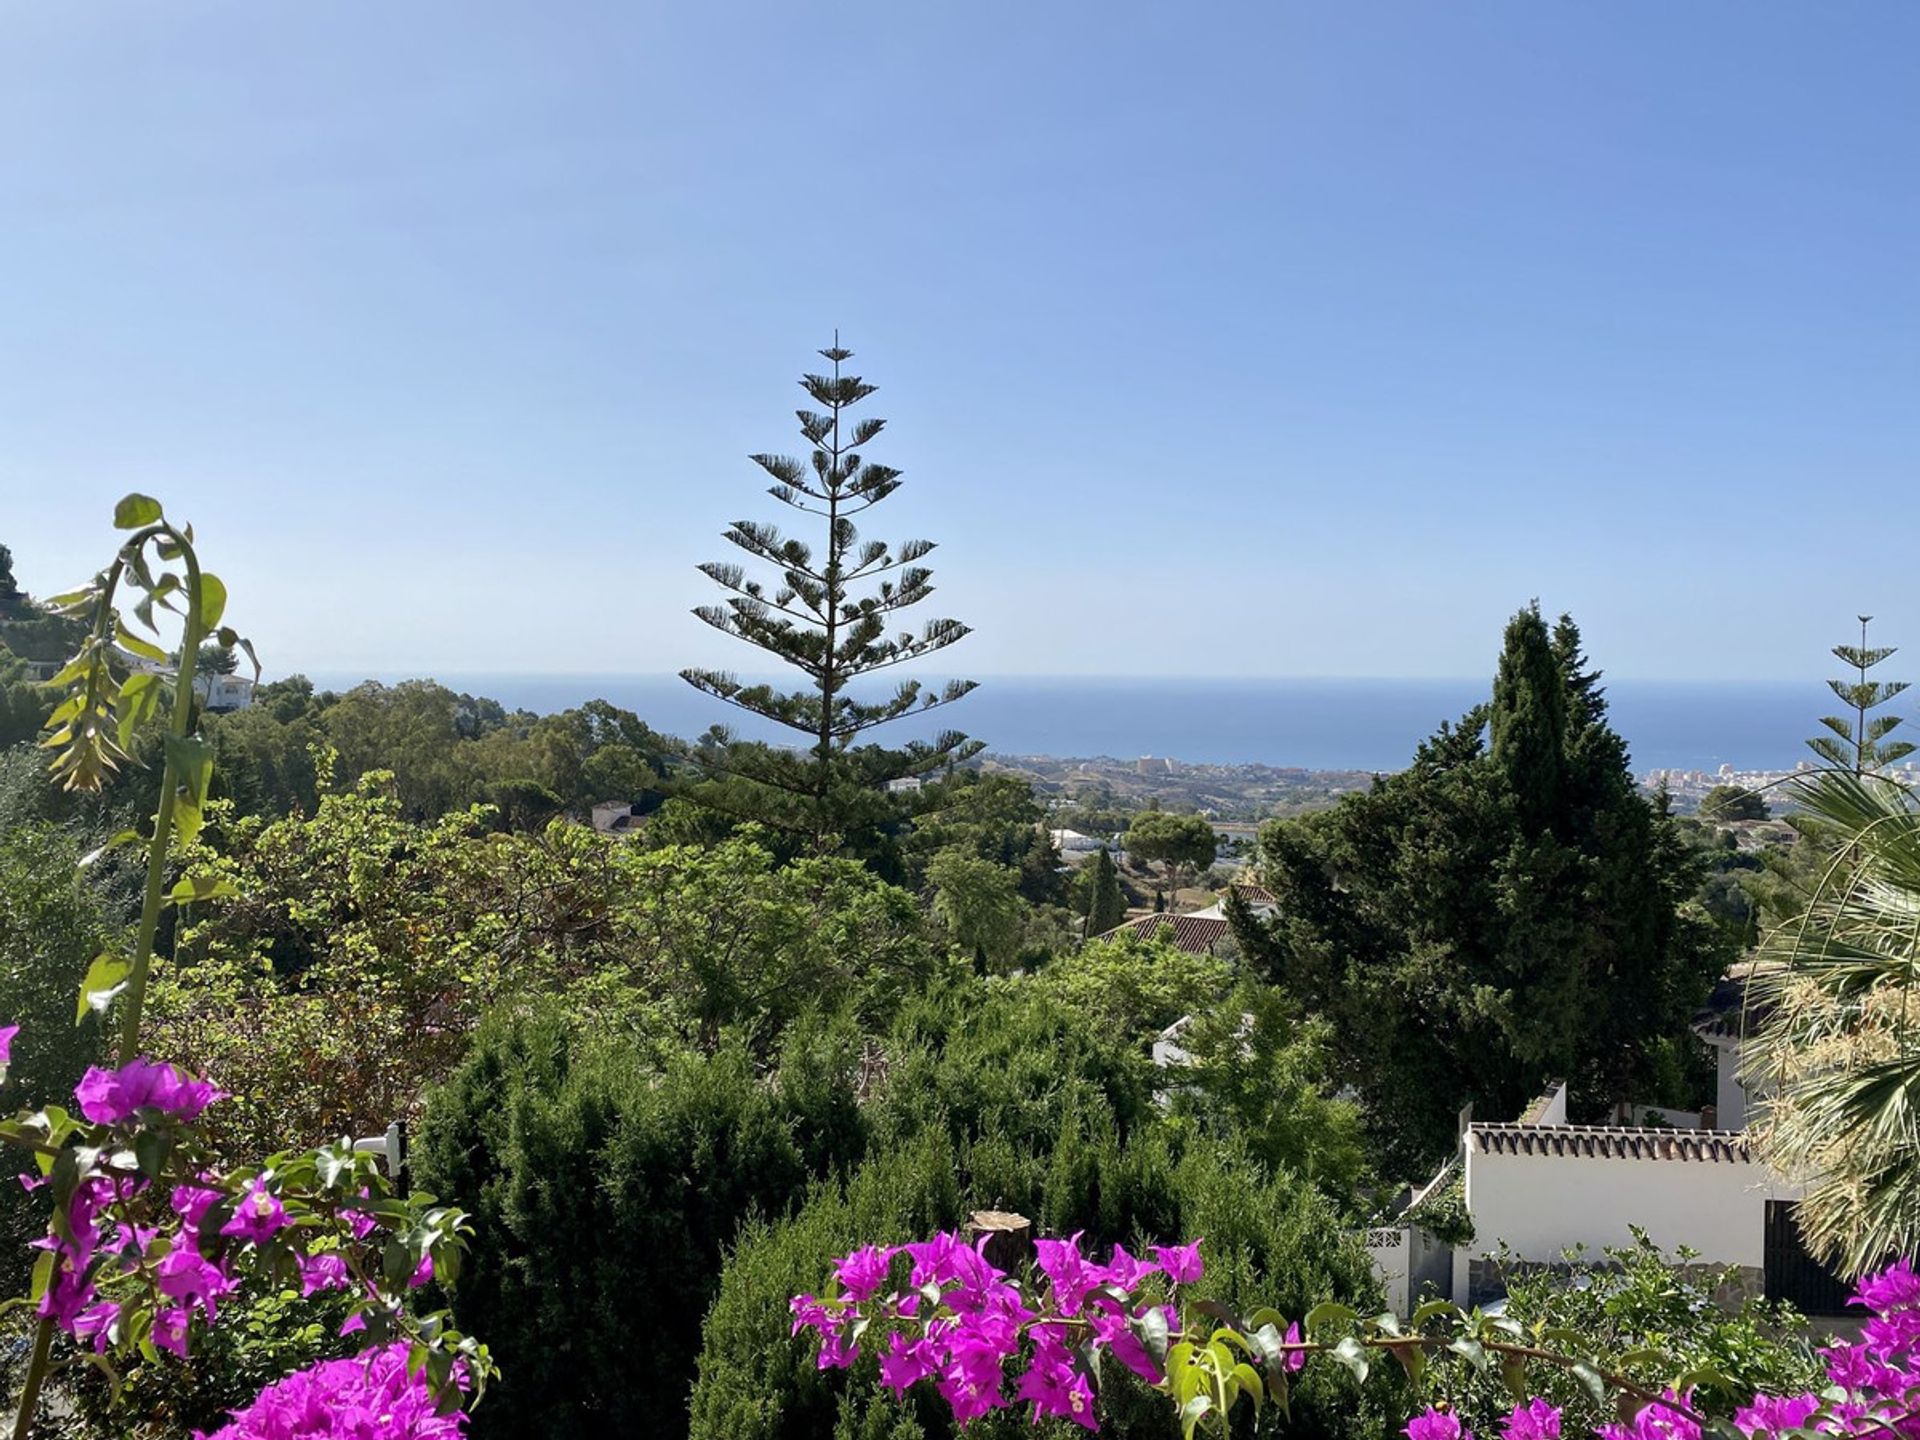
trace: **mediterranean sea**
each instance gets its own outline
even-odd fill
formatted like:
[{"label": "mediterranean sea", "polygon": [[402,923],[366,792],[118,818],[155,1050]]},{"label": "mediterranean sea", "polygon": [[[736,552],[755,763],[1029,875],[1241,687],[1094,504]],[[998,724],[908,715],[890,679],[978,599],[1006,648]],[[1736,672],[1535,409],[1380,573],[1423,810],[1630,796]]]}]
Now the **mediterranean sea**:
[{"label": "mediterranean sea", "polygon": [[[1323,679],[1170,679],[985,677],[976,692],[951,707],[887,727],[888,735],[902,740],[950,725],[984,741],[999,754],[1131,758],[1148,755],[1202,763],[1252,763],[1326,770],[1393,770],[1405,767],[1420,740],[1490,695],[1487,680]],[[1817,717],[1834,711],[1833,696],[1817,678],[1802,682],[1695,682],[1622,680],[1604,683],[1614,725],[1629,743],[1634,770],[1784,769],[1809,756],[1803,741],[1818,731]],[[743,738],[790,741],[793,736],[694,690],[674,675],[443,673],[433,677],[456,691],[494,698],[509,707],[547,714],[599,697],[634,712],[656,730],[689,738],[724,723]],[[367,676],[314,671],[311,678],[323,688],[346,689]]]}]

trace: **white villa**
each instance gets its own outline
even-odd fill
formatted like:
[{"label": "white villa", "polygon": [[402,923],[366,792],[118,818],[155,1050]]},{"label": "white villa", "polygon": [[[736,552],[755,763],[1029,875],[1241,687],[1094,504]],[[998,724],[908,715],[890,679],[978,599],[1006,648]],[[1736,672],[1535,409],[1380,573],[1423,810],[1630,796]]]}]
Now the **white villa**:
[{"label": "white villa", "polygon": [[1414,1225],[1395,1220],[1368,1232],[1367,1243],[1392,1305],[1405,1315],[1424,1293],[1439,1293],[1462,1303],[1480,1303],[1504,1293],[1498,1253],[1532,1265],[1558,1266],[1577,1247],[1597,1261],[1604,1247],[1631,1245],[1635,1226],[1664,1249],[1689,1248],[1704,1266],[1736,1268],[1743,1291],[1787,1299],[1809,1314],[1834,1314],[1844,1307],[1846,1288],[1803,1250],[1792,1213],[1803,1187],[1761,1161],[1744,1131],[1748,1097],[1738,1077],[1744,973],[1723,980],[1693,1029],[1719,1052],[1717,1104],[1700,1115],[1633,1107],[1631,1125],[1574,1125],[1567,1120],[1566,1086],[1556,1083],[1515,1122],[1479,1122],[1464,1114],[1459,1154],[1400,1213],[1459,1179],[1475,1236],[1469,1245],[1444,1246]]}]

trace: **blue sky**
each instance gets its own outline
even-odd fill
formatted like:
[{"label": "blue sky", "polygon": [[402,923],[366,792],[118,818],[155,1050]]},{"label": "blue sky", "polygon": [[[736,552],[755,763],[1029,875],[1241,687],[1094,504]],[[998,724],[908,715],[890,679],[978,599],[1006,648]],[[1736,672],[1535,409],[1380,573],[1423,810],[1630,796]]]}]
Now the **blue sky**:
[{"label": "blue sky", "polygon": [[792,448],[793,379],[837,324],[871,380],[908,488],[873,514],[875,532],[937,538],[938,607],[978,629],[953,660],[973,673],[1474,675],[1489,669],[1503,618],[1532,595],[1581,619],[1596,659],[1621,677],[1823,675],[1856,610],[1878,612],[1886,640],[1920,646],[1908,498],[1920,466],[1920,10],[1908,4],[1559,3],[1071,4],[200,3],[0,7],[0,530],[29,589],[54,590],[104,558],[110,501],[140,487],[194,522],[272,670],[653,671],[749,659],[688,616],[727,520],[772,516],[746,452]]}]

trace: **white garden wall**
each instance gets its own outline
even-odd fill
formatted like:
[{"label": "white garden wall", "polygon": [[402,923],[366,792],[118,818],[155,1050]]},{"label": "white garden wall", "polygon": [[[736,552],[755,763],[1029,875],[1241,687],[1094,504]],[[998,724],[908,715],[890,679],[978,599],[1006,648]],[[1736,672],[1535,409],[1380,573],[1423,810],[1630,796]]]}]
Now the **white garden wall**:
[{"label": "white garden wall", "polygon": [[[1597,1260],[1603,1247],[1629,1244],[1636,1224],[1663,1248],[1691,1247],[1704,1263],[1739,1266],[1757,1273],[1763,1266],[1766,1200],[1798,1198],[1799,1192],[1749,1156],[1743,1137],[1704,1132],[1606,1130],[1599,1127],[1557,1126],[1536,1131],[1515,1149],[1514,1127],[1488,1127],[1505,1133],[1504,1142],[1471,1129],[1465,1147],[1467,1200],[1476,1238],[1455,1257],[1455,1298],[1469,1294],[1470,1261],[1497,1252],[1504,1243],[1520,1260],[1557,1263],[1567,1250],[1581,1245]],[[1624,1153],[1635,1149],[1660,1151],[1656,1156]],[[1713,1150],[1728,1158],[1700,1158]]]}]

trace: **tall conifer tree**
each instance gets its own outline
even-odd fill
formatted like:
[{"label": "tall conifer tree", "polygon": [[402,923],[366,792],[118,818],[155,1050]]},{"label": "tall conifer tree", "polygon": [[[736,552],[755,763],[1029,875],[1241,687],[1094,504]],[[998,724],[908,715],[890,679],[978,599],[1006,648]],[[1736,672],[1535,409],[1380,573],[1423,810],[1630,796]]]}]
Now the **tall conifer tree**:
[{"label": "tall conifer tree", "polygon": [[1886,739],[1903,721],[1896,715],[1869,716],[1869,712],[1883,706],[1908,688],[1905,681],[1869,681],[1867,672],[1895,654],[1897,647],[1873,647],[1868,645],[1868,627],[1872,616],[1860,615],[1861,644],[1833,646],[1832,654],[1857,672],[1852,681],[1832,680],[1828,682],[1837,697],[1854,712],[1851,717],[1824,716],[1820,723],[1833,733],[1808,740],[1808,747],[1835,769],[1850,770],[1858,777],[1892,764],[1914,752],[1913,743]]},{"label": "tall conifer tree", "polygon": [[953,730],[891,750],[861,740],[878,726],[958,700],[974,687],[973,681],[952,681],[932,690],[910,679],[880,698],[861,698],[851,688],[860,678],[932,655],[966,636],[969,627],[953,619],[932,619],[917,631],[887,632],[893,617],[932,594],[931,571],[920,563],[935,547],[931,540],[909,540],[897,546],[860,536],[855,519],[899,490],[902,472],[864,457],[886,422],[847,414],[877,388],[840,368],[853,352],[835,345],[818,353],[832,365],[829,374],[805,374],[800,382],[815,407],[797,410],[808,459],[761,453],[751,457],[774,481],[768,492],[817,529],[815,544],[785,536],[773,525],[741,519],[723,533],[732,544],[773,571],[771,588],[736,562],[708,562],[699,569],[729,594],[723,603],[696,608],[698,618],[803,675],[804,686],[785,693],[768,684],[745,684],[731,672],[688,668],[681,675],[696,688],[805,737],[803,751],[740,743],[703,744],[697,757],[713,782],[695,792],[702,801],[809,837],[821,847],[886,823],[907,803],[885,793],[887,782],[926,774],[975,754],[981,746]]}]

